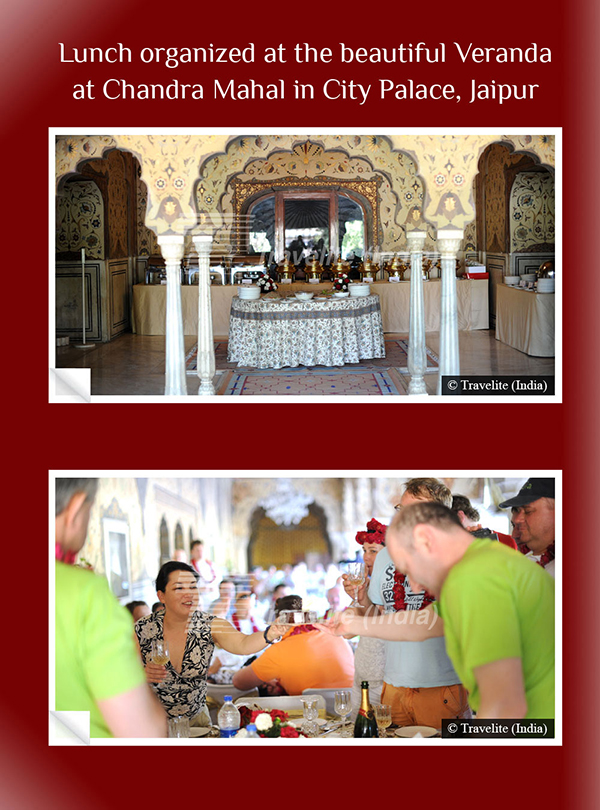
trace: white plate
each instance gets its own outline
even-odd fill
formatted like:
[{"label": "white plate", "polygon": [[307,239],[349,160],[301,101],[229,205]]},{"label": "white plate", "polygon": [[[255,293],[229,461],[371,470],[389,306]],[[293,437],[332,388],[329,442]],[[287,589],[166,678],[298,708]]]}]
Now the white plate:
[{"label": "white plate", "polygon": [[409,726],[407,727],[402,727],[395,730],[396,736],[408,738],[416,737],[414,736],[419,733],[423,738],[435,736],[438,732],[438,730],[434,728],[425,726]]},{"label": "white plate", "polygon": [[190,730],[190,737],[201,737],[209,734],[210,729],[206,727],[191,727]]},{"label": "white plate", "polygon": [[349,297],[350,292],[346,291],[335,291],[333,294],[334,297],[341,298]]}]

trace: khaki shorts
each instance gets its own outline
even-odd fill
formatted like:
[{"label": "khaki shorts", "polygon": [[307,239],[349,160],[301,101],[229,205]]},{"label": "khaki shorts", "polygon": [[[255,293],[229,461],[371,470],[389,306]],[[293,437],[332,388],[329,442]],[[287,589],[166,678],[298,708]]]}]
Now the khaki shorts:
[{"label": "khaki shorts", "polygon": [[423,688],[414,688],[395,687],[384,682],[382,693],[381,702],[390,705],[392,709],[392,723],[401,726],[423,725],[441,729],[441,719],[468,719],[472,717],[472,712],[468,703],[468,693],[462,685],[457,685]]}]

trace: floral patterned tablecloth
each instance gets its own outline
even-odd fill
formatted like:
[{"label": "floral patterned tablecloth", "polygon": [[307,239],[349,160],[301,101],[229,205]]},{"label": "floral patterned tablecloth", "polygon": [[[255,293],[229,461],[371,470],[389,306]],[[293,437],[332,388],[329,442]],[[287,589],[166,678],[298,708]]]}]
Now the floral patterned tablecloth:
[{"label": "floral patterned tablecloth", "polygon": [[340,366],[366,359],[385,357],[384,337],[379,297],[372,294],[364,297],[335,298],[302,302],[294,298],[263,298],[259,300],[241,300],[237,296],[232,299],[228,348],[228,360],[241,367],[274,368],[305,366]]}]

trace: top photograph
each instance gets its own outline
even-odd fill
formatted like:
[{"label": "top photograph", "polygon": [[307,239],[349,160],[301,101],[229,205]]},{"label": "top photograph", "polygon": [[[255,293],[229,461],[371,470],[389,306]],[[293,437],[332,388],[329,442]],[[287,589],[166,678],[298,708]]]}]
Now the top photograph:
[{"label": "top photograph", "polygon": [[50,334],[50,398],[51,402],[186,401],[225,397],[251,401],[345,401],[356,402],[561,401],[561,324],[560,217],[561,166],[560,129],[530,130],[523,134],[470,130],[385,130],[372,134],[294,134],[290,129],[269,134],[243,134],[198,130],[100,132],[51,128],[50,135]]}]

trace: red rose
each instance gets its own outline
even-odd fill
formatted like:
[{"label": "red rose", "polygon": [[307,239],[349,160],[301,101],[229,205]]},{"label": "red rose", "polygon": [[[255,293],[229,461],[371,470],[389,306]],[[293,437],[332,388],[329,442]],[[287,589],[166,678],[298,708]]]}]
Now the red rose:
[{"label": "red rose", "polygon": [[297,738],[300,736],[296,728],[292,726],[283,726],[281,729],[281,737],[292,738]]}]

